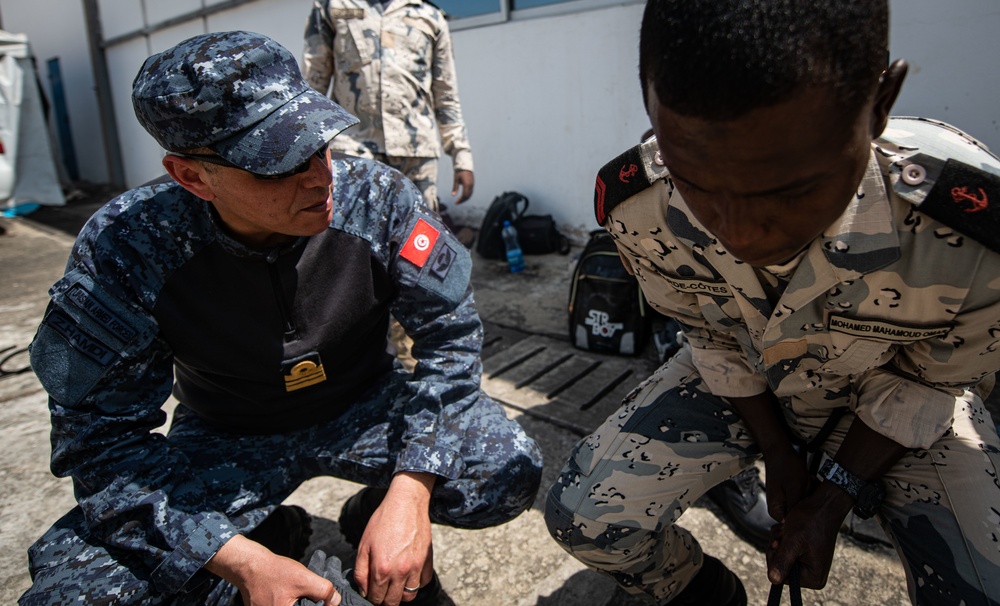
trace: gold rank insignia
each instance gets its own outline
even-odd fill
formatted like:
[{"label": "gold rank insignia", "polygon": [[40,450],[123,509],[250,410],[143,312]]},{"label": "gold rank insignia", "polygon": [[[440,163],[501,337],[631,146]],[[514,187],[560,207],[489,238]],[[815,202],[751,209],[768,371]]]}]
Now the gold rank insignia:
[{"label": "gold rank insignia", "polygon": [[314,352],[283,362],[282,367],[286,392],[291,392],[319,383],[324,382],[327,378],[318,352]]}]

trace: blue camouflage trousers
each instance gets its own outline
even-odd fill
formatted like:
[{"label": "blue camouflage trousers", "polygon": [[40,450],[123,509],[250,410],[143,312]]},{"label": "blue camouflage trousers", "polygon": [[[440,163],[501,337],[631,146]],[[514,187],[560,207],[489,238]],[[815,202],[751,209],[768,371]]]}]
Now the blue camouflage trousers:
[{"label": "blue camouflage trousers", "polygon": [[[725,399],[711,396],[691,362],[690,350],[685,348],[626,398],[622,406],[595,431],[575,446],[566,465],[546,497],[545,516],[550,533],[563,548],[590,568],[607,573],[629,593],[646,595],[663,605],[678,595],[700,570],[704,555],[692,534],[676,524],[681,514],[710,488],[745,469],[760,456],[742,420]],[[956,403],[954,426],[930,448],[910,451],[883,478],[887,493],[877,518],[903,560],[910,600],[916,605],[1000,605],[1000,440],[980,398],[967,391],[965,399]],[[790,428],[806,440],[817,434],[827,418],[798,416],[785,412]],[[847,413],[822,447],[830,457],[837,451],[855,415]]]},{"label": "blue camouflage trousers", "polygon": [[[321,476],[332,476],[371,486],[388,486],[394,472],[404,424],[403,374],[397,369],[340,418],[300,431],[274,435],[247,435],[222,432],[204,422],[182,405],[177,407],[167,439],[172,447],[184,451],[195,468],[191,476],[197,487],[166,487],[171,494],[191,489],[204,491],[204,509],[225,513],[239,533],[245,534],[258,525],[305,480]],[[229,604],[239,593],[233,585],[201,569],[177,593],[168,595],[157,591],[149,564],[126,552],[109,549],[89,535],[81,509],[76,506],[29,548],[29,562],[33,585],[20,599],[22,605],[83,604]],[[466,411],[465,436],[461,449],[464,470],[457,479],[439,479],[432,493],[431,518],[434,522],[462,528],[484,528],[511,520],[533,504],[541,476],[541,454],[537,444],[482,391],[477,402]]]}]

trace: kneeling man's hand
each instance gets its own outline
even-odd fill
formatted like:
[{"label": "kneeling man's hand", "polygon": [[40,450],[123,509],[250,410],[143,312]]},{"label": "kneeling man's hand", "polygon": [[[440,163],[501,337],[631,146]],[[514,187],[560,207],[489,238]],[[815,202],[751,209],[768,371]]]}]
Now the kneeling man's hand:
[{"label": "kneeling man's hand", "polygon": [[240,591],[245,606],[291,606],[302,597],[318,602],[322,601],[329,606],[339,606],[342,600],[331,582],[309,570],[297,561],[275,554],[262,545],[241,535],[236,535],[226,543],[206,565],[207,570],[233,583]]},{"label": "kneeling man's hand", "polygon": [[416,593],[404,591],[404,587],[414,588],[421,587],[431,581],[433,574],[432,539],[429,514],[430,494],[437,477],[433,474],[410,472],[401,472],[394,476],[383,502],[374,513],[365,530],[359,545],[354,567],[355,578],[364,597],[375,605],[393,606],[412,600]]}]

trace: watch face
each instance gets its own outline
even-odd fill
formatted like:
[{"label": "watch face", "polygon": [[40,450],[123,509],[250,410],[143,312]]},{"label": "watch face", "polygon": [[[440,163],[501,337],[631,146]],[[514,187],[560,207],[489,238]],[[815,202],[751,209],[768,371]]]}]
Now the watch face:
[{"label": "watch face", "polygon": [[866,484],[859,492],[854,510],[855,515],[862,519],[868,519],[875,515],[880,507],[885,495],[884,487],[880,481],[876,481]]}]

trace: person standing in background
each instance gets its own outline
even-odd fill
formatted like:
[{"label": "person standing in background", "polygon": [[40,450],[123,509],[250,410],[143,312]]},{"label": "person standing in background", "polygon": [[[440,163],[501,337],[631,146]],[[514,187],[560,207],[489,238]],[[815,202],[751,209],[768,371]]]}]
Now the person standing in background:
[{"label": "person standing in background", "polygon": [[360,119],[359,125],[340,136],[333,146],[335,151],[378,160],[399,170],[417,185],[431,208],[438,211],[437,176],[441,147],[452,158],[454,178],[451,194],[457,205],[470,198],[474,188],[473,158],[460,106],[450,34],[444,13],[431,3],[420,0],[315,0],[306,26],[302,73],[314,89],[325,94]]}]

